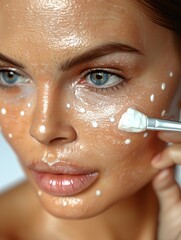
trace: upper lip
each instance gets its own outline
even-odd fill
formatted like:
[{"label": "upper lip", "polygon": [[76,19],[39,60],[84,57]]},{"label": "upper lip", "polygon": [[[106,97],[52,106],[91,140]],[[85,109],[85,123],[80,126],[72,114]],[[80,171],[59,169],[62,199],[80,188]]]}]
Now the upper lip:
[{"label": "upper lip", "polygon": [[49,165],[48,163],[41,161],[31,163],[28,167],[29,169],[37,172],[41,172],[45,173],[56,174],[75,175],[88,174],[96,172],[98,172],[98,171],[88,168],[81,166],[75,165],[71,163],[65,162],[57,162],[53,164]]}]

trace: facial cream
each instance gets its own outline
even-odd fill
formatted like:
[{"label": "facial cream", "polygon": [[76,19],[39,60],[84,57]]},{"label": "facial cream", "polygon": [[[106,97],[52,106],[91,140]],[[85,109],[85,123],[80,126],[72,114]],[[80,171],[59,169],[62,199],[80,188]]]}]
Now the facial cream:
[{"label": "facial cream", "polygon": [[128,132],[141,132],[146,130],[147,126],[147,116],[140,112],[135,109],[131,108],[128,108],[127,110],[122,116],[120,120],[118,125],[118,129]]}]

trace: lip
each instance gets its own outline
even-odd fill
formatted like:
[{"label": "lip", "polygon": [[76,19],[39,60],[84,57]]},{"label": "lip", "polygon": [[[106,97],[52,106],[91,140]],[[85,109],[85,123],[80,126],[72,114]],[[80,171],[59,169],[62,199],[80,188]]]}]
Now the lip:
[{"label": "lip", "polygon": [[41,190],[51,195],[63,197],[68,196],[72,196],[82,192],[89,188],[96,180],[98,178],[99,174],[97,171],[82,167],[74,165],[67,163],[60,162],[53,164],[49,166],[49,165],[43,162],[37,162],[28,167],[32,171],[35,181]]}]

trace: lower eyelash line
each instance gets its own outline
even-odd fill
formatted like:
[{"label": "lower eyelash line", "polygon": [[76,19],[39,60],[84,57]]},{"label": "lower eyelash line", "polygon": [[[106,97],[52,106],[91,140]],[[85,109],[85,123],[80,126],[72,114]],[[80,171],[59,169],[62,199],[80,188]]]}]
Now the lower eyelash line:
[{"label": "lower eyelash line", "polygon": [[123,87],[123,89],[125,85],[128,84],[129,80],[130,79],[125,79],[124,77],[123,81],[122,81],[119,83],[117,85],[105,88],[97,88],[93,86],[87,85],[86,87],[92,91],[95,91],[97,93],[101,91],[102,92],[106,91],[108,93],[111,89],[114,93],[117,89],[118,90]]}]

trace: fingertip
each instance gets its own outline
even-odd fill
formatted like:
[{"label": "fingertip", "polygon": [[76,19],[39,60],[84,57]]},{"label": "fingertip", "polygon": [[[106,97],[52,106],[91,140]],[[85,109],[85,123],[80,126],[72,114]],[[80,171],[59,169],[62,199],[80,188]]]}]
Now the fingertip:
[{"label": "fingertip", "polygon": [[161,170],[156,176],[153,181],[153,187],[154,187],[156,191],[164,190],[168,188],[174,183],[174,179],[173,175],[172,170],[167,168],[168,169]]},{"label": "fingertip", "polygon": [[154,189],[159,201],[162,211],[167,210],[179,201],[180,201],[181,194],[180,189],[177,184],[174,178],[173,170],[172,168],[168,168],[159,172],[153,180],[152,182],[153,188]]},{"label": "fingertip", "polygon": [[181,132],[165,131],[161,131],[159,132],[158,132],[157,136],[163,141],[169,143],[177,143],[181,141]]}]

